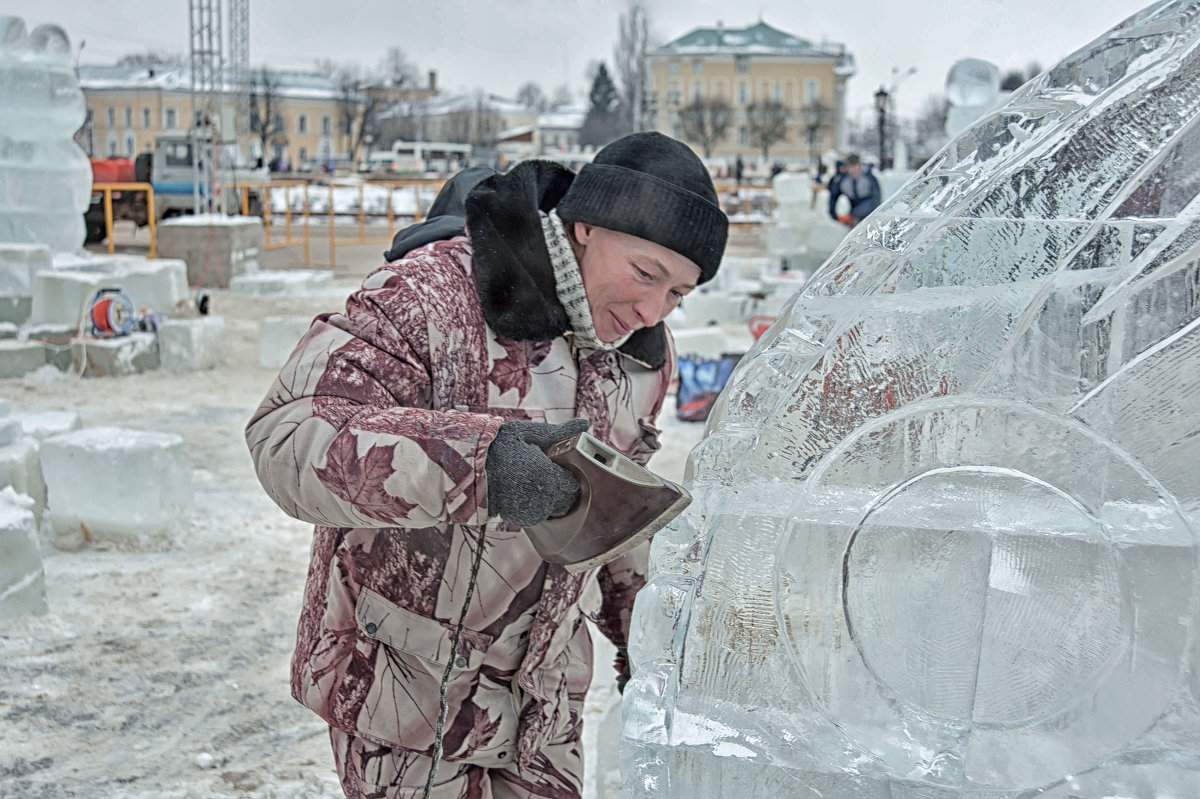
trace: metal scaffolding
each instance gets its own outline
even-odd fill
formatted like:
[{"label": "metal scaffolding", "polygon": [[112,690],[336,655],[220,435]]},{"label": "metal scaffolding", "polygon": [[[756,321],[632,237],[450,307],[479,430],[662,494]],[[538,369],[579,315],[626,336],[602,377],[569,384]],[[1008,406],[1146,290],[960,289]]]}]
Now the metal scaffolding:
[{"label": "metal scaffolding", "polygon": [[227,76],[233,96],[233,118],[231,128],[240,145],[243,137],[248,135],[250,114],[249,103],[250,86],[249,53],[249,0],[229,0],[229,56]]},{"label": "metal scaffolding", "polygon": [[221,0],[189,0],[190,61],[191,65],[193,117],[191,123],[194,210],[196,214],[222,212],[220,187],[214,184],[217,174],[213,158],[219,153],[220,132],[218,126],[220,115],[220,103],[224,88],[224,65]]}]

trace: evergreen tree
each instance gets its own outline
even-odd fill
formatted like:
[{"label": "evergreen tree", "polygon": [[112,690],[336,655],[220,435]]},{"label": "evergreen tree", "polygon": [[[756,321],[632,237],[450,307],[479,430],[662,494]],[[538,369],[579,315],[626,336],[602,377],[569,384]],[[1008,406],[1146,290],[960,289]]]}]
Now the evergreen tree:
[{"label": "evergreen tree", "polygon": [[587,145],[603,145],[619,136],[620,124],[620,102],[618,92],[605,64],[601,62],[597,67],[589,94],[589,108],[580,132],[581,143]]},{"label": "evergreen tree", "polygon": [[600,62],[596,71],[589,94],[590,107],[588,111],[600,114],[610,114],[615,112],[619,103],[619,97],[617,89],[604,62]]}]

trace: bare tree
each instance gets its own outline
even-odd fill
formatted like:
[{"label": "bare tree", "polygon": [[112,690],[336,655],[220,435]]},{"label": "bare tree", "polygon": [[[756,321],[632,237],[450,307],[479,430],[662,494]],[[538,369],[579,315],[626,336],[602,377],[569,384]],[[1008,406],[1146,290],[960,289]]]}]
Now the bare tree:
[{"label": "bare tree", "polygon": [[470,141],[475,147],[489,148],[494,146],[503,128],[503,119],[489,101],[487,96],[481,91],[476,94],[474,112],[474,132]]},{"label": "bare tree", "polygon": [[946,131],[946,124],[949,111],[949,100],[943,95],[931,95],[926,98],[914,120],[914,138],[910,146],[910,155],[917,164],[922,163],[926,160],[945,144],[948,138]]},{"label": "bare tree", "polygon": [[251,75],[249,91],[250,131],[259,138],[261,155],[267,159],[271,143],[283,143],[285,139],[280,140],[284,133],[282,121],[279,117],[278,85],[267,68],[263,66],[258,72]]},{"label": "bare tree", "polygon": [[1018,89],[1028,81],[1040,74],[1043,70],[1039,63],[1035,61],[1031,61],[1023,71],[1020,69],[1011,69],[1003,73],[1001,80],[1000,89],[1004,91],[1014,91]]},{"label": "bare tree", "polygon": [[832,131],[834,118],[833,108],[814,98],[800,109],[801,129],[803,130],[810,160],[815,166],[819,159],[818,153],[822,136],[826,131]]},{"label": "bare tree", "polygon": [[126,66],[152,68],[163,66],[179,66],[186,63],[185,57],[182,53],[150,50],[144,53],[130,54],[123,56],[116,62],[116,66]]},{"label": "bare tree", "polygon": [[733,109],[726,100],[720,98],[706,99],[698,97],[678,111],[682,136],[685,140],[699,144],[706,157],[710,156],[714,145],[725,138],[733,118]]},{"label": "bare tree", "polygon": [[393,142],[397,140],[410,141],[419,141],[425,139],[426,120],[423,101],[404,100],[392,104],[375,115],[374,128],[377,140],[381,142]]},{"label": "bare tree", "polygon": [[527,108],[531,109],[540,113],[547,109],[549,102],[541,87],[535,81],[527,81],[521,85],[517,91],[515,99]]},{"label": "bare tree", "polygon": [[640,0],[632,0],[626,12],[620,14],[618,38],[613,54],[615,69],[620,86],[620,120],[625,132],[643,130],[645,126],[646,87],[648,80],[648,25],[646,12]]},{"label": "bare tree", "polygon": [[417,70],[399,47],[394,46],[389,48],[380,65],[380,73],[384,83],[391,88],[396,89],[413,87],[417,82]]},{"label": "bare tree", "polygon": [[478,92],[472,102],[449,113],[446,117],[444,129],[447,142],[470,143],[479,147],[490,147],[494,145],[503,124],[502,118],[482,92]]},{"label": "bare tree", "polygon": [[368,136],[374,136],[375,118],[380,108],[379,99],[364,90],[369,81],[357,64],[349,63],[339,65],[329,61],[318,62],[318,68],[332,79],[337,86],[339,133],[346,138],[348,156],[351,162],[355,162],[358,151]]},{"label": "bare tree", "polygon": [[787,126],[789,118],[789,111],[780,101],[766,101],[759,103],[752,103],[746,110],[750,142],[760,150],[764,159],[769,158],[769,151],[772,145],[787,138]]},{"label": "bare tree", "polygon": [[471,118],[472,114],[469,108],[461,108],[450,112],[445,116],[444,132],[447,142],[468,143],[471,138]]},{"label": "bare tree", "polygon": [[550,101],[551,107],[556,107],[571,104],[574,100],[574,96],[568,85],[562,84],[555,89]]}]

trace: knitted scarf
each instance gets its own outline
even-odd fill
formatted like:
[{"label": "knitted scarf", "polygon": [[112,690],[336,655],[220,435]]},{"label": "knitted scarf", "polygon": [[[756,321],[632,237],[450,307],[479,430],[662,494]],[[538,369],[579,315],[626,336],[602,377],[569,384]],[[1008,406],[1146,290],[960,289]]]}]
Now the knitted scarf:
[{"label": "knitted scarf", "polygon": [[555,210],[540,214],[543,232],[553,271],[558,299],[565,310],[572,328],[567,334],[572,336],[572,345],[577,349],[596,349],[610,351],[615,350],[627,340],[633,332],[627,334],[612,342],[603,342],[597,337],[579,266],[563,222]]}]

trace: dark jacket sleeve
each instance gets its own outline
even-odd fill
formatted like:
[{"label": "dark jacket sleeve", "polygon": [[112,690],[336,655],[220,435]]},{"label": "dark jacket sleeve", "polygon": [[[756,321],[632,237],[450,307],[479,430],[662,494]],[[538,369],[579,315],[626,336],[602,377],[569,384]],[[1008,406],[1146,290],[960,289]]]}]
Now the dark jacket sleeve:
[{"label": "dark jacket sleeve", "polygon": [[828,211],[830,217],[837,220],[836,207],[836,203],[841,193],[840,188],[840,175],[836,175],[830,180],[829,187]]}]

